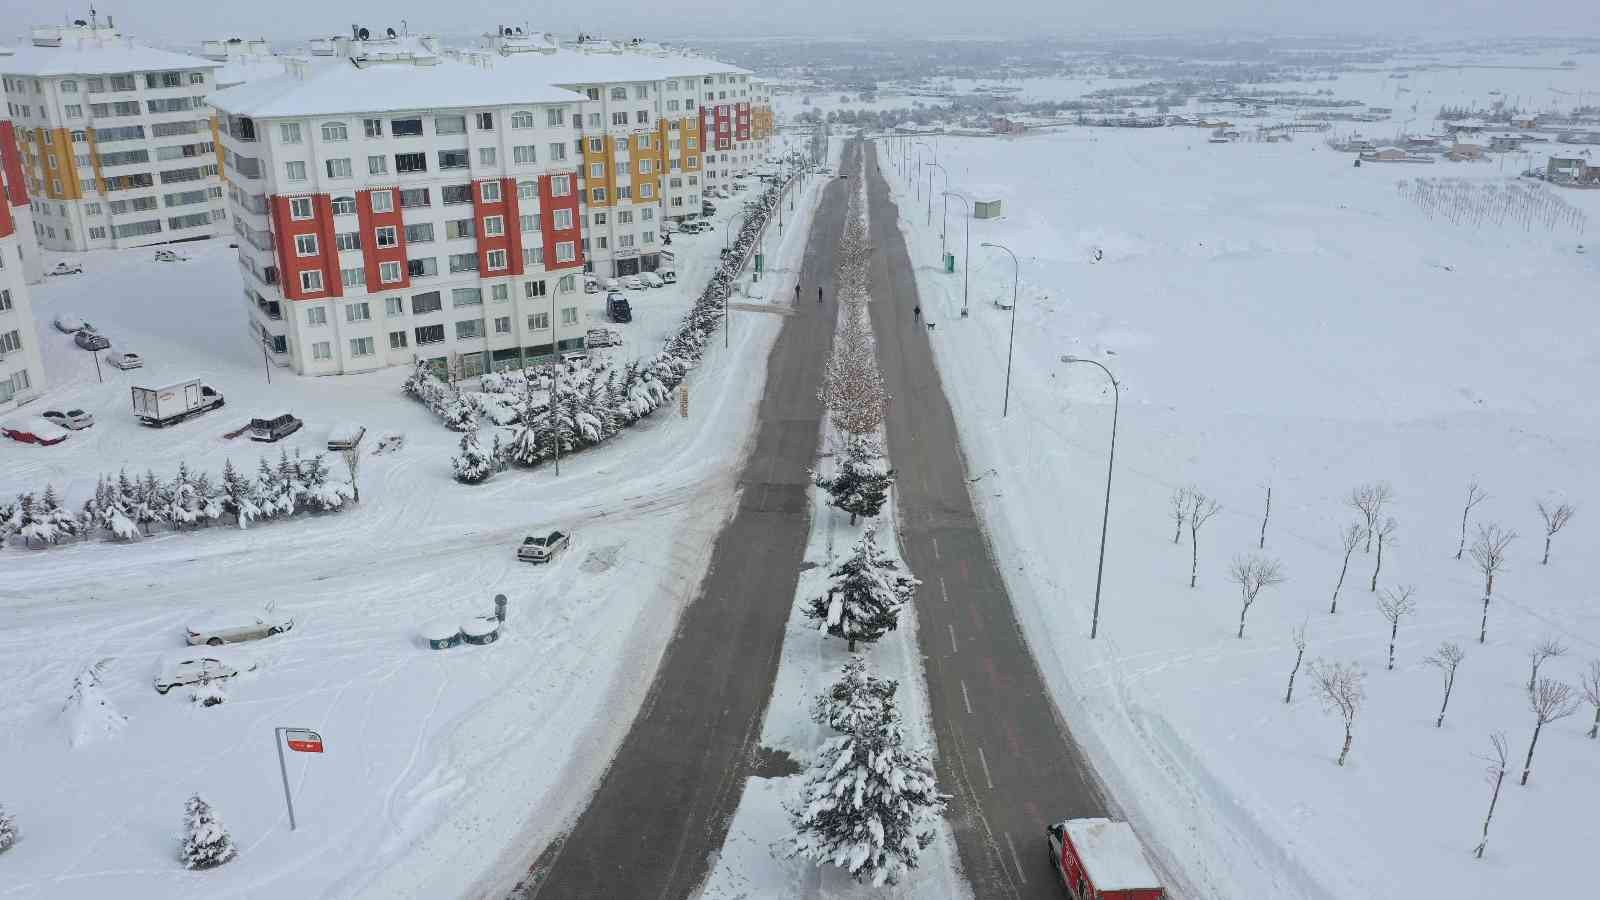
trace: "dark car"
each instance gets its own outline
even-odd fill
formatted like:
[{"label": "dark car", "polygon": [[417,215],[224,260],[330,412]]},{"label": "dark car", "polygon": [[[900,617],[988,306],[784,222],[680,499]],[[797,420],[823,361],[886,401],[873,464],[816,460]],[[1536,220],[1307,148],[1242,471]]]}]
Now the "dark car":
[{"label": "dark car", "polygon": [[608,295],[607,302],[607,314],[613,322],[624,323],[631,321],[631,307],[627,299],[622,293],[613,292]]},{"label": "dark car", "polygon": [[249,427],[251,440],[269,442],[275,442],[299,430],[303,426],[303,421],[290,414],[284,414],[270,419],[252,418]]},{"label": "dark car", "polygon": [[92,351],[103,350],[110,347],[110,342],[108,338],[85,329],[77,332],[74,336],[74,341],[80,348]]}]

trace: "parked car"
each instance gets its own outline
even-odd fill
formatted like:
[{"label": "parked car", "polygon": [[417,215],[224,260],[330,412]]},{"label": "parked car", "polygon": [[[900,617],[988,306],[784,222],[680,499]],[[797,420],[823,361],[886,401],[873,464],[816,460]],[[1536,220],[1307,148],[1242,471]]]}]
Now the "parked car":
[{"label": "parked car", "polygon": [[546,536],[526,536],[516,552],[518,560],[540,563],[549,562],[570,546],[570,536],[560,531],[552,531]]},{"label": "parked car", "polygon": [[715,193],[716,196],[721,199],[727,199],[731,196],[731,192],[728,187],[717,187]]},{"label": "parked car", "polygon": [[63,313],[56,316],[53,323],[55,328],[63,333],[72,334],[85,329],[92,331],[92,326],[82,319],[70,314]]},{"label": "parked car", "polygon": [[61,443],[68,437],[68,431],[40,417],[31,417],[26,419],[0,425],[0,434],[19,442],[50,446]]},{"label": "parked car", "polygon": [[645,286],[644,282],[639,275],[628,275],[621,280],[624,288],[630,290],[642,290]]},{"label": "parked car", "polygon": [[676,271],[667,268],[656,273],[664,284],[675,284],[677,281]]},{"label": "parked car", "polygon": [[707,202],[703,202],[702,207],[702,215],[707,216],[711,216],[716,214],[717,208],[714,204]]},{"label": "parked car", "polygon": [[613,292],[608,295],[606,308],[608,315],[613,322],[624,323],[631,321],[631,307],[624,294]]},{"label": "parked car", "polygon": [[602,289],[598,279],[591,275],[583,275],[583,289],[585,293],[597,293]]},{"label": "parked car", "polygon": [[608,328],[595,328],[588,331],[586,337],[586,346],[590,348],[601,348],[621,345],[622,341],[621,335],[617,330]]},{"label": "parked car", "polygon": [[65,411],[55,410],[47,410],[39,414],[41,418],[57,426],[71,430],[81,430],[90,427],[95,423],[93,415],[81,409],[69,409]]},{"label": "parked car", "polygon": [[680,226],[678,222],[671,219],[667,219],[662,222],[660,231],[664,235],[670,234],[678,231]]},{"label": "parked car", "polygon": [[269,442],[275,442],[299,430],[303,425],[303,421],[291,414],[286,413],[269,419],[257,418],[252,418],[249,428],[251,440]]},{"label": "parked car", "polygon": [[664,281],[656,272],[643,272],[638,277],[646,288],[659,288],[664,286]]},{"label": "parked car", "polygon": [[107,354],[106,359],[109,364],[121,370],[129,370],[143,367],[142,357],[137,353],[129,351],[114,351]]},{"label": "parked car", "polygon": [[76,274],[81,274],[83,270],[80,264],[73,262],[61,261],[51,270],[47,274],[54,276]]},{"label": "parked car", "polygon": [[213,611],[191,619],[186,628],[186,642],[190,645],[201,645],[218,646],[222,644],[261,639],[291,630],[295,623],[292,617],[274,613],[257,613],[234,611]]},{"label": "parked car", "polygon": [[614,278],[607,278],[603,280],[603,286],[608,291],[615,291],[620,289],[620,283],[618,279],[613,277]]},{"label": "parked car", "polygon": [[175,687],[229,678],[256,668],[256,661],[242,655],[230,654],[225,657],[211,654],[195,655],[186,653],[174,655],[163,661],[160,670],[153,681],[157,693],[164,694]]},{"label": "parked car", "polygon": [[327,442],[327,448],[331,451],[341,451],[356,448],[362,440],[366,431],[365,427],[356,423],[345,423],[334,428],[330,431]]},{"label": "parked car", "polygon": [[155,261],[168,262],[188,261],[189,257],[172,250],[166,249],[156,249],[154,257]]},{"label": "parked car", "polygon": [[77,331],[74,335],[74,342],[82,349],[94,351],[110,348],[110,341],[105,337],[86,329]]}]

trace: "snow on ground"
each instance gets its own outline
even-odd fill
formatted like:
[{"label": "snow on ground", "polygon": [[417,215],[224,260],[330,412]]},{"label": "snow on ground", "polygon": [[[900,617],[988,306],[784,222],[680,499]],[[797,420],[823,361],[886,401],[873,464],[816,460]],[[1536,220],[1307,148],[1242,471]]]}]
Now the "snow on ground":
[{"label": "snow on ground", "polygon": [[[356,420],[368,426],[367,449],[386,430],[408,435],[403,451],[363,457],[361,505],[347,512],[254,527],[155,536],[131,546],[98,541],[43,550],[0,550],[0,673],[11,698],[0,711],[0,790],[24,837],[7,855],[2,896],[254,897],[279,892],[328,897],[438,897],[507,884],[583,804],[638,706],[682,605],[690,599],[728,509],[778,316],[734,316],[731,351],[713,346],[691,380],[690,418],[665,410],[601,448],[531,472],[511,471],[478,488],[452,482],[449,461],[458,439],[398,390],[404,369],[325,379],[301,378],[275,368],[267,385],[258,347],[246,336],[233,252],[218,242],[186,245],[189,263],[156,264],[147,250],[87,255],[83,276],[49,280],[34,292],[51,390],[30,409],[83,406],[99,423],[52,449],[0,442],[0,497],[53,484],[76,509],[102,471],[152,469],[165,478],[182,462],[216,472],[226,457],[252,468],[261,446],[221,437],[251,416],[293,411],[307,426],[280,445],[315,452],[336,424]],[[258,668],[233,680],[220,707],[194,707],[183,688],[159,697],[150,685],[160,659],[181,648],[184,622],[209,608],[256,610],[270,602],[298,620],[294,631],[249,645]],[[635,322],[624,326],[624,353],[647,354],[671,330],[714,265],[719,239],[677,238],[680,285],[633,295]],[[131,419],[128,386],[202,376],[228,396],[226,408],[167,429],[144,429]],[[240,849],[240,858],[212,872],[187,872],[175,861],[182,803],[197,790],[212,801]],[[82,714],[61,712],[76,675],[103,661],[100,694],[128,721],[117,733],[72,750],[68,741]],[[496,644],[429,651],[417,633],[424,622],[489,613],[496,592],[510,597],[509,617]],[[92,359],[47,323],[63,310],[88,318],[120,347],[145,354],[146,369],[95,376]],[[272,742],[275,726],[311,727],[328,742],[323,756],[290,754],[299,830],[289,832]],[[573,548],[550,567],[519,565],[512,552],[523,534],[554,526],[574,532]],[[793,267],[798,241],[786,244],[775,265]],[[586,296],[586,311],[598,322],[602,294]],[[818,180],[799,205],[809,210]]]},{"label": "snow on ground", "polygon": [[[1528,649],[1548,635],[1572,648],[1542,673],[1576,685],[1580,670],[1600,654],[1593,522],[1580,510],[1543,567],[1537,498],[1561,493],[1584,505],[1600,495],[1599,360],[1588,343],[1600,320],[1591,298],[1598,260],[1577,252],[1578,234],[1455,226],[1427,216],[1395,190],[1398,177],[1456,175],[1492,180],[1488,167],[1358,168],[1314,141],[1213,146],[1191,130],[1074,129],[1009,141],[944,139],[938,152],[956,190],[1005,203],[1004,218],[973,222],[970,319],[961,319],[963,273],[938,270],[940,211],[892,172],[938,360],[974,473],[990,473],[974,488],[1021,621],[1072,731],[1184,897],[1482,897],[1570,892],[1581,886],[1600,757],[1585,735],[1593,708],[1544,729],[1529,786],[1506,782],[1484,861],[1470,857],[1489,798],[1481,761],[1491,730],[1506,730],[1517,765],[1533,729],[1525,695]],[[1399,542],[1386,553],[1379,587],[1415,583],[1420,611],[1400,625],[1397,669],[1383,670],[1389,629],[1367,589],[1375,558],[1357,552],[1336,616],[1327,612],[1339,564],[1335,532],[1355,515],[1340,502],[1359,482],[1391,480]],[[1369,673],[1349,764],[1337,769],[1340,722],[1319,710],[1302,669],[1293,705],[1282,703],[1294,626],[1309,623],[1308,657],[1359,662]],[[1465,486],[1478,478],[1490,494],[1473,521],[1497,521],[1522,533],[1495,588],[1487,645],[1477,644],[1482,578],[1455,556]],[[1123,384],[1099,641],[1088,641],[1111,415],[1110,390],[1098,369],[1058,362],[1067,353],[1106,363]],[[1238,640],[1239,594],[1225,572],[1230,557],[1256,548],[1266,482],[1274,492],[1265,552],[1283,561],[1289,581],[1262,594]],[[1168,497],[1189,483],[1220,499],[1224,511],[1200,533],[1199,587],[1188,589],[1189,546],[1173,546]],[[1434,728],[1443,679],[1422,660],[1446,639],[1467,651],[1443,729]],[[1009,416],[1001,414],[1011,324],[1012,260],[980,242],[1003,242],[1021,258]],[[961,263],[964,223],[953,203],[948,237]],[[1600,214],[1600,197],[1569,191],[1561,198]]]}]

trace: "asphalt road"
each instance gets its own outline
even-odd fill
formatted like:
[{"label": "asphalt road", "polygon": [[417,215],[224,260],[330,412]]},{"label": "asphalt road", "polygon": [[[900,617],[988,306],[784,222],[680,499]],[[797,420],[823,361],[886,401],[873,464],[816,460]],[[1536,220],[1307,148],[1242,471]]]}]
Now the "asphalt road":
[{"label": "asphalt road", "polygon": [[[586,810],[567,834],[547,848],[512,894],[520,898],[683,898],[705,879],[712,854],[720,848],[753,766],[809,531],[808,474],[817,457],[822,409],[817,393],[833,337],[836,312],[832,286],[844,221],[846,180],[828,183],[814,217],[800,274],[801,302],[796,315],[786,317],[769,359],[754,448],[744,464],[738,508],[716,542],[700,592],[684,612],[642,707]],[[812,301],[818,284],[824,287],[826,303]]]},{"label": "asphalt road", "polygon": [[[870,144],[867,155],[872,291],[869,307],[881,366],[891,398],[886,428],[890,455],[898,474],[895,488],[902,554],[922,583],[917,602],[918,627],[938,748],[938,773],[942,788],[953,795],[949,810],[963,866],[977,898],[1039,897],[1060,900],[1064,895],[1050,865],[1043,828],[1063,818],[1105,815],[1105,801],[1086,763],[1057,714],[1020,628],[969,495],[969,477],[928,339],[928,326],[913,317],[918,292],[896,213]],[[960,321],[934,323],[937,328],[961,328]]]}]

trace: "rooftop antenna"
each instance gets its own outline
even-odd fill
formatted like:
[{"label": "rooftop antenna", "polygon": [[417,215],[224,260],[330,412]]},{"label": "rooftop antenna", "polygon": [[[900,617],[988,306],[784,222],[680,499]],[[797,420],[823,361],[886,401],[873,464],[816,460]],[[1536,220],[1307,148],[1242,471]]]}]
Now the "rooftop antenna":
[{"label": "rooftop antenna", "polygon": [[91,27],[97,27],[97,11],[92,5],[90,9],[91,19]]}]

